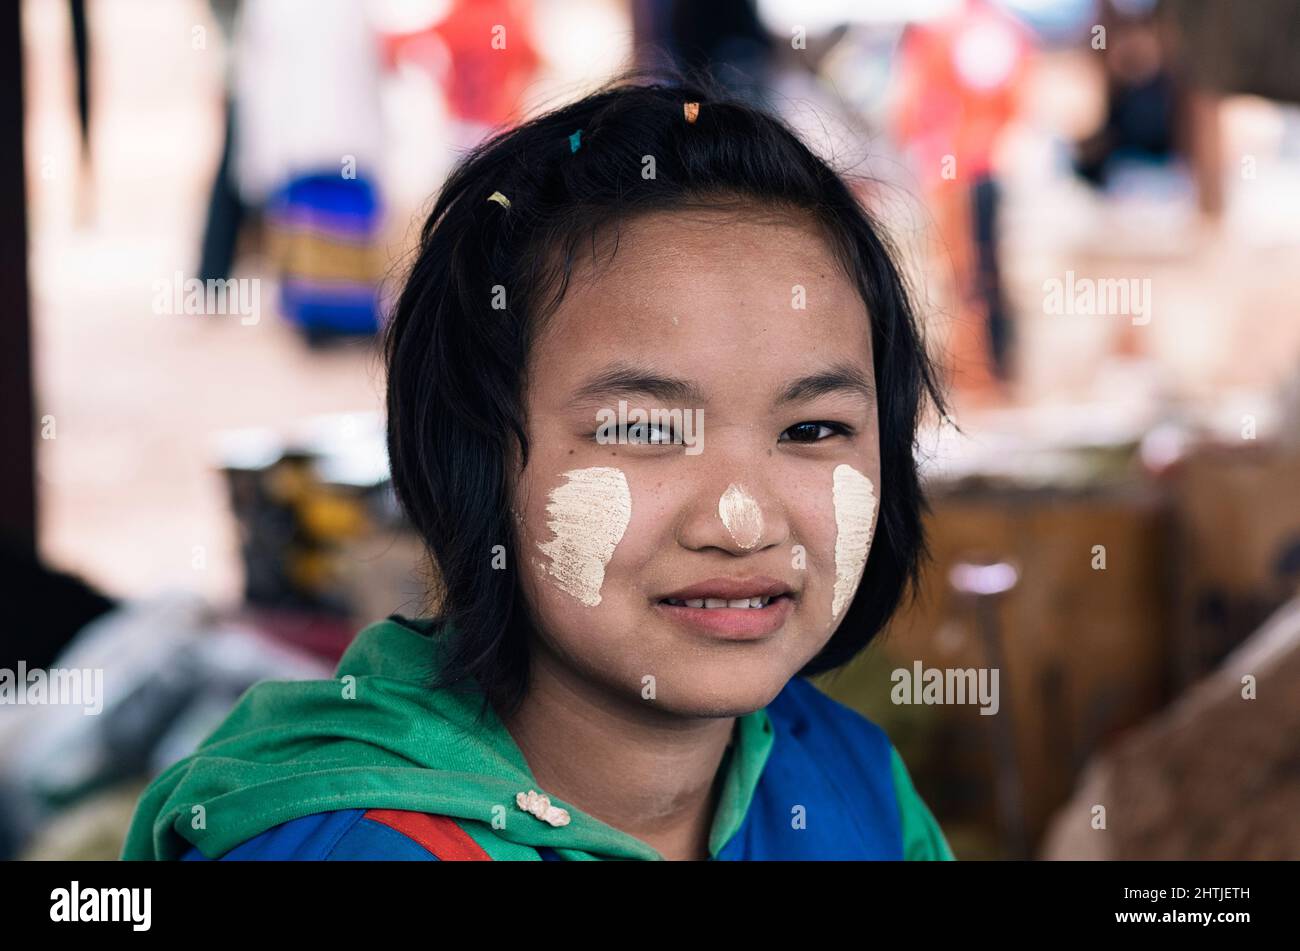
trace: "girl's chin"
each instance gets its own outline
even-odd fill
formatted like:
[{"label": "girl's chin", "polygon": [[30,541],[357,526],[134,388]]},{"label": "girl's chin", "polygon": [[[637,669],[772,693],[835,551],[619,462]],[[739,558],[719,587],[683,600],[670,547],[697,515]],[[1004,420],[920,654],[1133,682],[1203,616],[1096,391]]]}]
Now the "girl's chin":
[{"label": "girl's chin", "polygon": [[[751,657],[745,660],[678,655],[666,664],[650,664],[655,670],[653,702],[664,711],[687,717],[717,717],[742,716],[768,705],[794,674],[775,658]],[[642,678],[637,685],[643,700],[650,700]]]}]

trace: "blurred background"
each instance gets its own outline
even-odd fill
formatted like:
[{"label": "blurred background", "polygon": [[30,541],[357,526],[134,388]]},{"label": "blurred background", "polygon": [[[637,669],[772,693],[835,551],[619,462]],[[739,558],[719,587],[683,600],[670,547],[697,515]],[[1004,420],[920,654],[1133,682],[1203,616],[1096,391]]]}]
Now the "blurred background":
[{"label": "blurred background", "polygon": [[[759,0],[21,0],[0,10],[0,241],[1,584],[8,613],[0,669],[14,673],[0,709],[0,858],[116,858],[138,794],[155,773],[192,749],[257,679],[326,676],[359,627],[395,612],[420,615],[435,584],[388,486],[376,334],[432,195],[457,158],[489,132],[581,95],[627,66],[697,68],[786,118],[857,186],[904,253],[930,345],[946,367],[952,414],[928,421],[918,447],[931,497],[932,560],[919,598],[859,661],[818,684],[887,729],[961,859],[1300,858],[1300,72],[1300,0]],[[998,668],[1001,697],[996,716],[972,704],[893,703],[894,670]],[[38,670],[102,670],[101,707],[13,702],[13,683]]]}]

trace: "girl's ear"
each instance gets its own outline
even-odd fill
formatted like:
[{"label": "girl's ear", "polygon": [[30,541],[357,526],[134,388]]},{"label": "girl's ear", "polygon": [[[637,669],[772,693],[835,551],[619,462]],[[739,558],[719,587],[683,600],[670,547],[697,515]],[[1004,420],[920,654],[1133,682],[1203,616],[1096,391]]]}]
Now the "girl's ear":
[{"label": "girl's ear", "polygon": [[528,481],[522,465],[522,448],[514,433],[510,432],[506,437],[506,449],[502,458],[505,469],[503,483],[505,487],[506,503],[510,512],[512,525],[518,535],[522,527],[524,504],[529,492]]},{"label": "girl's ear", "polygon": [[523,449],[517,436],[513,429],[508,428],[505,437],[505,444],[502,456],[502,463],[504,467],[503,480],[508,492],[513,493],[523,472]]}]

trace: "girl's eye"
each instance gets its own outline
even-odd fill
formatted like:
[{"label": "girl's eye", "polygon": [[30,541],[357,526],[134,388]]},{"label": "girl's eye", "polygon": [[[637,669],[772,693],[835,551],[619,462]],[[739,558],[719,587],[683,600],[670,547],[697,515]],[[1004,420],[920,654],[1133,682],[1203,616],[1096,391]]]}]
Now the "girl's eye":
[{"label": "girl's eye", "polygon": [[833,435],[851,435],[851,429],[843,424],[826,421],[805,421],[791,426],[779,436],[778,441],[788,441],[804,443],[812,443],[820,441]]},{"label": "girl's eye", "polygon": [[635,424],[627,427],[627,439],[628,443],[645,444],[669,444],[673,442],[674,435],[670,427],[666,428],[650,424]]},{"label": "girl's eye", "polygon": [[599,431],[588,433],[588,438],[600,442],[624,442],[628,444],[651,445],[673,444],[677,437],[671,426],[660,426],[647,423],[643,424],[638,423],[627,426],[624,439],[616,439],[612,435]]}]

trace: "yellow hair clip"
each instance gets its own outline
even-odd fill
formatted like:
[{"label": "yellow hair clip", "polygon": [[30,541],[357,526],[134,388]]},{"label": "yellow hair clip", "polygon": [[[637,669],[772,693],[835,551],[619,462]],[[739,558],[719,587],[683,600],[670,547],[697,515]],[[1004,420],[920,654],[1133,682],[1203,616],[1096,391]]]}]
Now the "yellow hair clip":
[{"label": "yellow hair clip", "polygon": [[503,194],[499,191],[496,191],[488,197],[487,201],[494,201],[501,205],[504,208],[508,209],[510,206],[510,200]]},{"label": "yellow hair clip", "polygon": [[684,111],[686,122],[693,124],[698,117],[700,106],[699,102],[686,102],[684,105]]}]

